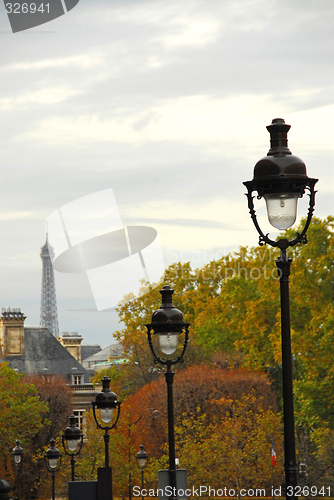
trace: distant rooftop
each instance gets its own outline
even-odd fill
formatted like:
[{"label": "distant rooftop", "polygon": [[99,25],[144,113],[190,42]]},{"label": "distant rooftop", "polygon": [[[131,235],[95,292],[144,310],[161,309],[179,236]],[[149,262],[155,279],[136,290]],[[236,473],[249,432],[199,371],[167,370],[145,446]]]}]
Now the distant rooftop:
[{"label": "distant rooftop", "polygon": [[121,362],[125,362],[124,354],[124,350],[123,346],[119,343],[114,343],[90,356],[86,358],[82,361],[82,364],[86,369],[103,364],[111,364],[110,358],[113,357],[117,358],[118,356],[119,360],[113,360],[112,363],[117,364]]},{"label": "distant rooftop", "polygon": [[24,356],[5,356],[4,359],[9,362],[11,367],[21,373],[29,374],[34,373],[46,373],[46,368],[49,374],[62,375],[69,379],[73,374],[73,367],[78,373],[83,375],[84,382],[88,384],[90,374],[68,351],[50,332],[46,327],[24,325]]},{"label": "distant rooftop", "polygon": [[76,332],[62,332],[61,336],[64,337],[79,337],[81,338],[82,336]]},{"label": "distant rooftop", "polygon": [[81,344],[81,358],[83,362],[86,358],[88,358],[98,352],[101,351],[101,346],[97,344]]},{"label": "distant rooftop", "polygon": [[22,313],[20,308],[12,308],[8,307],[7,309],[3,307],[1,310],[2,316],[7,317],[20,317],[20,318],[24,317],[24,314]]}]

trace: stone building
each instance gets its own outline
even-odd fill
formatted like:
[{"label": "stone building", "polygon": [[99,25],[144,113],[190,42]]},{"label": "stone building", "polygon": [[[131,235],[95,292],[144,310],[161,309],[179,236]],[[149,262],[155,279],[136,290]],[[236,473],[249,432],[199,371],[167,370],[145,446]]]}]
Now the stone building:
[{"label": "stone building", "polygon": [[56,337],[45,327],[28,325],[24,324],[26,318],[20,309],[2,309],[0,317],[0,341],[2,358],[15,370],[26,375],[33,374],[40,374],[44,376],[53,375],[64,377],[71,388],[73,394],[72,399],[73,411],[81,422],[85,411],[91,407],[91,403],[95,398],[95,391],[90,379],[92,372],[83,367],[78,359],[81,359],[81,353],[77,353],[78,360]]},{"label": "stone building", "polygon": [[57,337],[57,339],[68,351],[80,364],[82,360],[81,351],[81,343],[83,339],[81,335],[78,334],[78,332],[63,332],[62,335]]},{"label": "stone building", "polygon": [[59,342],[75,357],[82,365],[85,359],[101,351],[101,347],[97,344],[90,344],[90,345],[82,343],[83,339],[81,335],[78,334],[78,332],[64,332],[59,336],[57,337]]}]

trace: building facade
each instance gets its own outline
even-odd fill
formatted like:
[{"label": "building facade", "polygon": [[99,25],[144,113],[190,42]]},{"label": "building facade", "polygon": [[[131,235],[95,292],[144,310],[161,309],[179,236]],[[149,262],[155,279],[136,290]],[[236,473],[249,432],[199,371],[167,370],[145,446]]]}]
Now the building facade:
[{"label": "building facade", "polygon": [[83,415],[91,406],[91,402],[95,399],[96,392],[90,380],[92,372],[83,367],[79,361],[71,354],[65,346],[61,344],[47,328],[42,326],[25,325],[24,322],[26,318],[20,309],[3,309],[0,318],[0,338],[2,359],[7,362],[16,371],[25,375],[38,374],[45,376],[56,376],[63,377],[72,390],[72,404],[73,410],[81,419]]}]

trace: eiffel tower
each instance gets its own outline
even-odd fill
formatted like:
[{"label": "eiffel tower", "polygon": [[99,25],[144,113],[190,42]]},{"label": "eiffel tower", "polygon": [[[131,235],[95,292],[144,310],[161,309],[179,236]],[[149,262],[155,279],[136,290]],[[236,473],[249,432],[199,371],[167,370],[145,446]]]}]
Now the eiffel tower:
[{"label": "eiffel tower", "polygon": [[41,249],[40,256],[42,260],[43,269],[42,276],[41,298],[40,319],[40,325],[46,327],[57,338],[59,334],[59,330],[55,283],[54,275],[51,258],[53,257],[52,252],[52,248],[48,243],[48,234],[46,231],[46,241],[44,245]]}]

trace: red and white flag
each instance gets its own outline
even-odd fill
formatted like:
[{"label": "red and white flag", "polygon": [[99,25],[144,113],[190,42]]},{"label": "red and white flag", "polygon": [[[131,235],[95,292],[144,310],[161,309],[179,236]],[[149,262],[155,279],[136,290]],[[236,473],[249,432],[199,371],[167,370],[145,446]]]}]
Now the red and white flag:
[{"label": "red and white flag", "polygon": [[275,467],[276,463],[276,455],[274,447],[274,441],[272,440],[271,457],[272,466]]}]

